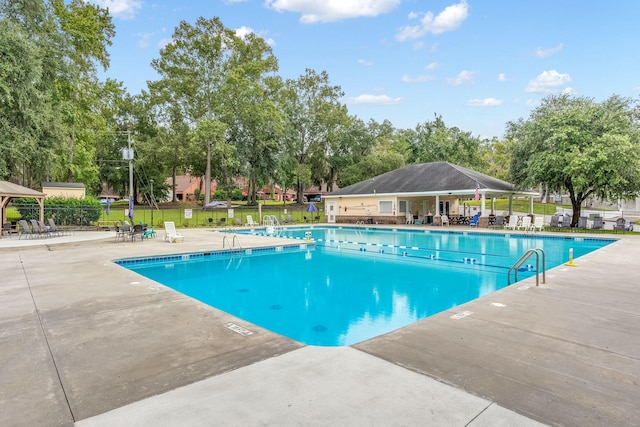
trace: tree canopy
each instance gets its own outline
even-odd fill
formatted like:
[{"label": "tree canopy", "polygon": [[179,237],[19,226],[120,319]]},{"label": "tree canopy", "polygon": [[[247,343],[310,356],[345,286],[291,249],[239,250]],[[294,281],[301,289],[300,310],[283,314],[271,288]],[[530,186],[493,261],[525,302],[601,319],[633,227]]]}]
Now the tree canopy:
[{"label": "tree canopy", "polygon": [[640,193],[640,134],[637,103],[630,99],[613,96],[600,103],[596,102],[591,98],[566,95],[551,95],[544,99],[527,120],[522,119],[508,124],[507,137],[512,142],[511,161],[511,178],[514,183],[527,187],[541,185],[558,192],[565,191],[569,194],[573,209],[572,226],[577,224],[583,202],[592,195],[607,200],[635,197]]}]

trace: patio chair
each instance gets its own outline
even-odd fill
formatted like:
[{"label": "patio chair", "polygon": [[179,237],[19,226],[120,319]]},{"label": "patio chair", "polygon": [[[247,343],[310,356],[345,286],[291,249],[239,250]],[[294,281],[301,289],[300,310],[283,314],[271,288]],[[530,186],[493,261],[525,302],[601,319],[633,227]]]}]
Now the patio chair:
[{"label": "patio chair", "polygon": [[425,219],[423,215],[419,215],[417,219],[414,222],[415,225],[423,225]]},{"label": "patio chair", "polygon": [[294,223],[293,217],[290,213],[288,216],[288,222],[292,224]]},{"label": "patio chair", "polygon": [[578,223],[574,228],[575,230],[579,230],[586,231],[587,227],[587,217],[583,216],[580,216],[578,222]]},{"label": "patio chair", "polygon": [[441,226],[444,226],[446,224],[448,226],[450,225],[448,216],[446,215],[442,215],[441,218]]},{"label": "patio chair", "polygon": [[509,229],[516,230],[516,229],[518,226],[518,216],[513,214],[512,213],[509,217],[509,219],[508,223],[505,227],[505,229]]},{"label": "patio chair", "polygon": [[504,216],[500,215],[499,215],[495,217],[495,220],[491,227],[496,228],[500,227],[503,228],[504,226]]},{"label": "patio chair", "polygon": [[536,216],[534,220],[533,226],[532,224],[531,226],[531,230],[535,232],[538,231],[543,231],[544,225],[544,217],[542,216]]},{"label": "patio chair", "polygon": [[406,224],[412,224],[414,223],[414,219],[412,214],[409,212],[408,212],[405,214]]},{"label": "patio chair", "polygon": [[531,228],[531,217],[527,215],[523,217],[521,222],[520,225],[517,226],[517,229],[521,229],[525,231],[529,231]]},{"label": "patio chair", "polygon": [[236,217],[235,220],[236,225],[239,226],[243,226],[243,224],[240,217]]},{"label": "patio chair", "polygon": [[571,225],[572,217],[569,215],[565,214],[562,219],[562,221],[559,225],[558,227],[560,230],[565,229],[571,229]]},{"label": "patio chair", "polygon": [[184,241],[184,236],[180,234],[176,231],[175,224],[174,222],[166,221],[168,222],[164,222],[165,230],[165,234],[164,239],[165,241],[169,241],[171,243]]},{"label": "patio chair", "polygon": [[115,241],[117,242],[121,240],[122,241],[128,240],[131,234],[131,227],[129,223],[126,222],[120,226],[116,225],[116,232]]},{"label": "patio chair", "polygon": [[557,229],[559,228],[560,218],[559,220],[559,215],[555,214],[556,215],[553,215],[550,222],[549,227],[553,229],[553,228]]},{"label": "patio chair", "polygon": [[63,235],[64,234],[62,229],[58,228],[53,218],[49,218],[48,220],[50,232],[59,236]]},{"label": "patio chair", "polygon": [[469,220],[469,225],[471,226],[478,227],[478,224],[480,215],[481,214],[477,213]]},{"label": "patio chair", "polygon": [[40,236],[49,237],[49,230],[45,228],[41,227],[41,226],[37,220],[31,219],[30,221],[32,225],[32,230]]},{"label": "patio chair", "polygon": [[280,222],[281,224],[285,224],[287,223],[287,219],[286,219],[285,215],[280,215]]},{"label": "patio chair", "polygon": [[143,238],[144,231],[146,227],[146,226],[142,224],[135,224],[132,229],[130,235],[130,237],[131,241],[135,241],[138,237],[142,242]]},{"label": "patio chair", "polygon": [[19,234],[19,238],[20,240],[24,234],[30,238],[31,238],[35,236],[37,232],[33,232],[35,231],[29,226],[26,220],[19,220],[18,223],[20,227]]},{"label": "patio chair", "polygon": [[252,227],[256,227],[260,225],[254,221],[251,215],[246,215],[246,225]]},{"label": "patio chair", "polygon": [[628,221],[623,218],[618,218],[613,228],[614,231],[633,231],[633,225]]},{"label": "patio chair", "polygon": [[3,224],[2,229],[2,235],[5,236],[11,236],[12,226],[10,222],[7,222]]},{"label": "patio chair", "polygon": [[599,216],[595,216],[593,219],[593,223],[591,229],[592,231],[596,230],[600,230],[600,231],[604,230],[604,227],[603,218]]}]

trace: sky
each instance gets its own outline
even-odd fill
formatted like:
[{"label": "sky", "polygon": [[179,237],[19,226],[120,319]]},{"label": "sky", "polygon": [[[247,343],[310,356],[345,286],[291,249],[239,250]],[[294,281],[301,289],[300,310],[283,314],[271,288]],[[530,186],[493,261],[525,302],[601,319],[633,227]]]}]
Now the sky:
[{"label": "sky", "polygon": [[527,118],[545,96],[563,93],[589,97],[599,102],[615,94],[637,99],[640,94],[640,33],[639,26],[640,2],[632,0],[597,2],[570,0],[324,0],[89,0],[109,9],[116,27],[116,35],[110,48],[110,68],[100,75],[122,81],[130,94],[137,94],[158,77],[150,64],[171,39],[175,27],[183,20],[193,24],[198,17],[219,18],[225,27],[236,30],[240,34],[250,31],[266,39],[279,63],[279,75],[286,79],[297,79],[308,68],[328,73],[331,85],[341,86],[349,114],[364,120],[389,121],[397,128],[413,128],[440,115],[448,127],[456,127],[481,138],[503,137],[507,122]]}]

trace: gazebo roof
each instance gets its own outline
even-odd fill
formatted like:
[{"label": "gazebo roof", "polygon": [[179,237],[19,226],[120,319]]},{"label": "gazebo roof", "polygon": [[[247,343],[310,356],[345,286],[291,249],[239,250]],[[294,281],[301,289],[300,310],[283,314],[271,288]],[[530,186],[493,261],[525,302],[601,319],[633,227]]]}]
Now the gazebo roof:
[{"label": "gazebo roof", "polygon": [[7,197],[43,197],[46,195],[39,191],[35,190],[16,184],[6,181],[0,181],[0,196]]},{"label": "gazebo roof", "polygon": [[447,162],[434,162],[409,165],[343,188],[330,193],[326,197],[339,196],[355,196],[391,194],[415,195],[422,194],[450,193],[455,194],[474,193],[477,187],[482,193],[511,193],[518,192],[514,185],[490,176]]}]

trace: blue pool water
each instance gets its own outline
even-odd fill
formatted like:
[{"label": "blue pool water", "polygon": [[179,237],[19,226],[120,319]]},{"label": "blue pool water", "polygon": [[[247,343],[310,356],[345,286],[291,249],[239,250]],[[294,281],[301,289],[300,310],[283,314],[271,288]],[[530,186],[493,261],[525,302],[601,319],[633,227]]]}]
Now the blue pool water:
[{"label": "blue pool water", "polygon": [[[187,295],[247,321],[306,344],[326,346],[350,345],[408,325],[429,316],[487,294],[506,286],[508,269],[528,248],[542,247],[547,255],[547,269],[568,261],[569,247],[578,257],[612,242],[606,239],[577,239],[491,234],[376,230],[330,227],[316,227],[312,229],[291,229],[281,232],[280,236],[297,240],[295,247],[283,249],[239,251],[222,256],[218,253],[118,262],[122,265]],[[308,231],[318,245],[305,245]],[[523,270],[518,278],[533,274]],[[252,230],[259,234],[265,230]]]}]

